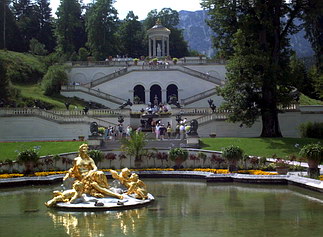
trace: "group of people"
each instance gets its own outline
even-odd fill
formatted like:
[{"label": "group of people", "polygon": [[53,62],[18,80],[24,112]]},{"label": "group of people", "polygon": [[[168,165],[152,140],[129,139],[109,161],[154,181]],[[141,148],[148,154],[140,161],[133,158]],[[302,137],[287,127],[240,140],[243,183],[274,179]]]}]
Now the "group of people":
[{"label": "group of people", "polygon": [[151,128],[153,133],[155,133],[157,139],[163,140],[167,138],[168,139],[172,138],[173,130],[171,125],[169,121],[167,125],[167,126],[159,120],[156,121],[152,120],[151,123]]},{"label": "group of people", "polygon": [[167,105],[163,104],[156,105],[156,103],[153,107],[150,102],[150,104],[144,109],[142,107],[141,112],[144,114],[156,114],[164,112],[165,113],[169,111],[167,107]]},{"label": "group of people", "polygon": [[190,129],[191,129],[190,125],[187,124],[187,120],[185,117],[185,119],[181,121],[176,125],[175,132],[175,138],[178,139],[184,140],[186,138],[186,134],[189,133]]},{"label": "group of people", "polygon": [[123,137],[129,137],[133,129],[129,124],[125,129],[122,123],[121,123],[116,126],[110,126],[105,129],[105,131],[104,136],[103,134],[105,140],[111,140],[120,139]]}]

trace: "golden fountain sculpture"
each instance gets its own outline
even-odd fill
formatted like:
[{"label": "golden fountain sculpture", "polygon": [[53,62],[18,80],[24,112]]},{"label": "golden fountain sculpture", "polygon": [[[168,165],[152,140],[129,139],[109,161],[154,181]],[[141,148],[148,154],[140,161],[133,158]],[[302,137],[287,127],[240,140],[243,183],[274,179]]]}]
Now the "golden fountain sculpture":
[{"label": "golden fountain sculpture", "polygon": [[88,154],[88,144],[82,144],[79,148],[79,155],[74,160],[73,167],[68,172],[63,179],[64,182],[68,180],[73,181],[72,188],[64,191],[54,191],[53,194],[55,196],[44,204],[48,207],[77,208],[105,209],[130,206],[140,205],[148,203],[154,200],[153,196],[147,192],[147,188],[143,181],[140,180],[137,174],[133,173],[127,168],[122,169],[119,175],[116,170],[111,170],[112,177],[120,182],[126,189],[126,190],[119,188],[113,188],[109,186],[108,181],[104,172],[98,170],[93,159]]}]

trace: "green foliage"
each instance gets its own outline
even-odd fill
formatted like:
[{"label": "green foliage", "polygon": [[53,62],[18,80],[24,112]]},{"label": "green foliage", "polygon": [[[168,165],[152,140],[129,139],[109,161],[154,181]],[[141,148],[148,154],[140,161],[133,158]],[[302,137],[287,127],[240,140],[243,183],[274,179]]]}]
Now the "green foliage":
[{"label": "green foliage", "polygon": [[33,38],[30,40],[29,49],[30,47],[30,52],[35,55],[41,55],[43,56],[47,54],[48,53],[46,49],[45,50],[45,45],[39,42],[37,39]]},{"label": "green foliage", "polygon": [[98,130],[99,135],[100,134],[104,134],[106,129],[103,127],[99,127]]},{"label": "green foliage", "polygon": [[145,38],[145,34],[144,29],[142,23],[138,20],[138,16],[135,16],[133,12],[131,10],[127,15],[125,19],[121,23],[118,29],[118,37],[120,41],[120,45],[119,49],[121,54],[130,56],[131,57],[139,57],[142,55],[146,55]]},{"label": "green foliage", "polygon": [[54,65],[50,67],[49,66],[48,70],[43,79],[43,87],[45,91],[44,93],[45,95],[49,95],[58,94],[60,90],[61,86],[61,85],[66,84],[68,80],[66,72],[66,66],[60,65]]},{"label": "green foliage", "polygon": [[17,157],[17,161],[24,164],[25,163],[29,162],[33,162],[36,163],[39,159],[40,158],[37,150],[35,149],[26,149],[26,150],[19,152],[18,156]]},{"label": "green foliage", "polygon": [[26,149],[18,154],[17,159],[17,161],[25,166],[25,170],[24,172],[25,174],[29,174],[33,173],[34,167],[36,166],[39,159],[40,158],[37,150],[35,149]]},{"label": "green foliage", "polygon": [[9,81],[6,75],[6,70],[1,60],[0,63],[0,101],[4,102],[8,100],[10,96],[10,90]]},{"label": "green foliage", "polygon": [[308,76],[313,83],[314,88],[315,92],[315,95],[312,91],[313,98],[318,99],[319,99],[323,100],[323,69],[321,73],[319,71],[317,68],[318,67],[313,67],[309,70],[308,75]]},{"label": "green foliage", "polygon": [[301,94],[300,96],[300,100],[299,101],[300,105],[323,105],[323,101],[317,100],[310,98],[309,97],[304,95],[305,94]]},{"label": "green foliage", "polygon": [[299,126],[300,134],[301,132],[301,137],[306,138],[316,138],[323,139],[323,123],[315,122],[305,122],[307,123],[303,123]]},{"label": "green foliage", "polygon": [[44,74],[46,70],[45,64],[43,64],[39,58],[31,55],[19,53],[8,51],[4,51],[0,50],[0,61],[2,61],[5,66],[7,73],[6,75],[11,82],[22,83],[32,83],[36,82],[40,80]]},{"label": "green foliage", "polygon": [[111,55],[115,55],[116,51],[116,47],[118,44],[116,38],[117,24],[117,13],[116,9],[112,6],[112,0],[99,0],[90,6],[87,12],[85,24],[86,28],[87,38],[88,38],[87,45],[90,50],[92,55],[94,56],[96,60],[104,60],[107,56]]},{"label": "green foliage", "polygon": [[[13,51],[24,51],[25,49],[23,43],[22,45],[23,39],[20,32],[18,27],[18,23],[12,11],[9,6],[8,1],[4,0],[0,0],[0,4],[1,8],[0,13],[0,24],[1,28],[0,33],[0,49],[5,49]],[[6,23],[6,24],[4,24],[4,18]],[[3,31],[4,26],[5,25],[5,32],[4,29]],[[5,17],[4,17],[4,13],[6,13]]]},{"label": "green foliage", "polygon": [[104,153],[102,151],[98,150],[90,150],[88,153],[89,156],[93,159],[96,164],[101,163],[104,158]]},{"label": "green foliage", "polygon": [[318,144],[308,144],[301,148],[300,155],[308,159],[309,160],[318,161],[316,162],[321,162],[323,158],[323,147],[321,144],[317,143]]},{"label": "green foliage", "polygon": [[[262,120],[262,137],[281,137],[282,135],[279,127],[278,114],[278,105],[287,105],[294,99],[291,92],[294,90],[294,84],[289,66],[290,46],[288,38],[288,34],[296,33],[301,27],[295,26],[294,23],[295,18],[301,16],[309,6],[309,1],[303,4],[302,1],[235,1],[213,0],[204,0],[203,5],[209,12],[210,17],[209,24],[216,33],[215,43],[218,47],[219,53],[229,59],[228,70],[228,80],[224,88],[219,90],[219,95],[223,96],[225,101],[224,108],[229,109],[233,111],[229,118],[232,122],[240,122],[244,125],[251,126],[255,121],[257,117],[261,116]],[[290,16],[287,21],[283,20],[286,15]]]},{"label": "green foliage", "polygon": [[70,57],[73,53],[77,52],[79,48],[84,47],[85,41],[84,20],[82,19],[81,8],[79,1],[75,0],[62,0],[58,8],[56,13],[57,17],[55,30],[55,34],[57,39],[57,50],[62,56],[66,56],[66,59],[70,59]]},{"label": "green foliage", "polygon": [[78,60],[81,61],[87,61],[87,57],[89,56],[89,53],[87,49],[83,47],[81,47],[78,52]]},{"label": "green foliage", "polygon": [[127,155],[135,157],[136,162],[141,160],[143,156],[147,154],[147,150],[145,149],[144,148],[147,143],[145,133],[141,132],[132,131],[130,134],[130,138],[122,138],[121,142],[122,146],[121,145],[121,150],[125,152]]},{"label": "green foliage", "polygon": [[243,155],[244,151],[238,146],[230,145],[232,146],[225,147],[222,151],[222,156],[226,159],[230,161],[231,160],[239,160],[243,158]]},{"label": "green foliage", "polygon": [[175,161],[177,159],[183,159],[181,160],[186,161],[188,157],[188,151],[186,149],[178,148],[171,148],[169,151],[169,159],[173,161]]}]

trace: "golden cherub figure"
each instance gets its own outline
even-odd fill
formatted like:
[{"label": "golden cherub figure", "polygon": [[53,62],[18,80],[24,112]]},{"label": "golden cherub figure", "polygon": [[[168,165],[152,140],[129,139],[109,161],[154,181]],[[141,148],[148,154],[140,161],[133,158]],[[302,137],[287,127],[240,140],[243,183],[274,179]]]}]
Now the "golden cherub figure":
[{"label": "golden cherub figure", "polygon": [[143,199],[144,200],[148,198],[148,195],[147,188],[143,181],[140,180],[137,174],[133,173],[130,178],[130,180],[129,187],[127,193],[128,195],[133,194],[135,194],[135,198],[139,199]]},{"label": "golden cherub figure", "polygon": [[54,198],[46,202],[45,204],[47,207],[51,207],[55,205],[59,202],[65,202],[74,203],[77,198],[80,198],[83,193],[84,187],[83,183],[77,180],[73,184],[73,189],[70,189],[62,192],[58,191],[54,191],[53,194],[54,194]]}]

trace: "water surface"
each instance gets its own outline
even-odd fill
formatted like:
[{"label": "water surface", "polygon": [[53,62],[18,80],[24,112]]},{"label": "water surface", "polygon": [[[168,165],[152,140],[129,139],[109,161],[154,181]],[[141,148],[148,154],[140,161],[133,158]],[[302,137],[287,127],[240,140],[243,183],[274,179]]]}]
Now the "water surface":
[{"label": "water surface", "polygon": [[51,191],[59,189],[59,185],[51,186],[30,186],[19,188],[0,189],[0,236],[96,236],[136,236],[145,237],[158,236],[162,237],[175,236],[259,236],[320,236],[323,232],[323,199],[322,194],[295,187],[283,186],[235,184],[207,184],[203,181],[172,179],[144,179],[151,193],[155,196],[156,200],[153,204],[143,208],[123,211],[95,212],[65,212],[46,208],[43,203],[52,198]]}]

